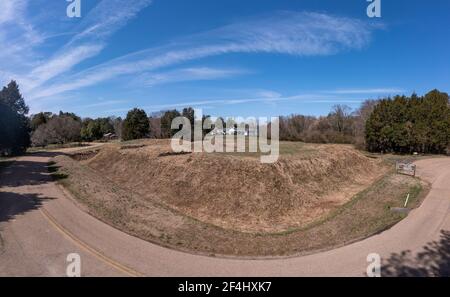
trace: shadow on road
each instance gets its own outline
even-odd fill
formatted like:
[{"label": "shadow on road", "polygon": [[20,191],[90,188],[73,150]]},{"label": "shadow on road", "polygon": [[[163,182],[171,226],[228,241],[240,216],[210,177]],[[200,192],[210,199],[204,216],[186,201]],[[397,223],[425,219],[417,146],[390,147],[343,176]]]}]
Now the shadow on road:
[{"label": "shadow on road", "polygon": [[384,260],[385,265],[382,268],[382,276],[389,277],[408,277],[445,276],[450,277],[450,231],[441,230],[441,240],[428,243],[427,245],[423,247],[423,251],[415,255],[414,255],[408,250],[392,254],[388,259]]},{"label": "shadow on road", "polygon": [[36,194],[20,194],[8,192],[0,192],[0,223],[10,221],[8,220],[14,219],[17,215],[21,215],[33,210],[37,210],[42,206],[45,201],[55,199],[53,198],[44,198],[40,197]]},{"label": "shadow on road", "polygon": [[[38,152],[36,153],[28,154],[24,157],[12,162],[7,167],[3,167],[0,173],[0,202],[0,223],[8,221],[19,215],[24,214],[30,211],[40,208],[46,200],[50,200],[55,198],[42,197],[33,191],[30,186],[46,184],[59,177],[55,166],[46,162],[47,158],[62,154],[58,152]],[[7,188],[16,188],[24,185],[24,189],[9,189]]]},{"label": "shadow on road", "polygon": [[[0,171],[0,188],[5,187],[9,187],[30,186],[44,184],[52,181],[52,175],[54,179],[62,178],[56,172],[58,168],[52,165],[45,162],[23,160],[22,158],[9,164]],[[51,158],[59,155],[63,155],[63,153],[57,152],[38,152],[36,153],[28,154],[25,156],[34,157]]]}]

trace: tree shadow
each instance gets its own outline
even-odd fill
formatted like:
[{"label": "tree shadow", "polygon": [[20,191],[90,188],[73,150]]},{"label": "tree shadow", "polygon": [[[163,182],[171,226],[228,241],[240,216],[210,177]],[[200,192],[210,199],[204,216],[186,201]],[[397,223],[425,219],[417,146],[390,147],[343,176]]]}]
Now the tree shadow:
[{"label": "tree shadow", "polygon": [[[58,168],[52,162],[48,163],[44,162],[23,160],[19,159],[11,163],[6,167],[3,167],[0,173],[0,187],[12,187],[29,186],[45,184],[54,180],[62,179],[67,177],[66,175],[58,173]],[[27,156],[48,157],[50,158],[59,155],[63,155],[63,153],[45,152],[36,152],[38,153],[27,154]]]},{"label": "tree shadow", "polygon": [[7,168],[9,166],[14,163],[14,161],[8,160],[4,161],[6,160],[0,160],[0,171],[3,168]]},{"label": "tree shadow", "polygon": [[0,192],[0,223],[9,221],[15,218],[16,216],[24,214],[31,211],[39,209],[45,201],[56,199],[55,198],[41,197],[37,194],[20,194],[9,192]]},{"label": "tree shadow", "polygon": [[[12,219],[18,215],[23,214],[41,207],[45,201],[54,199],[56,198],[42,197],[36,193],[22,193],[12,190],[10,191],[6,188],[14,188],[24,186],[25,192],[34,192],[27,187],[31,186],[47,184],[55,180],[67,177],[58,172],[58,167],[52,162],[48,163],[44,161],[30,161],[25,158],[21,158],[14,161],[6,167],[2,168],[0,175],[0,201],[0,223],[8,221]],[[64,154],[59,152],[38,152],[26,154],[26,156],[35,157],[50,158]]]},{"label": "tree shadow", "polygon": [[404,251],[392,254],[385,262],[386,263],[382,268],[382,276],[389,277],[417,277],[438,276],[442,277],[445,276],[450,277],[450,231],[441,230],[440,240],[431,242],[427,244],[423,247],[423,251],[415,255],[409,250]]},{"label": "tree shadow", "polygon": [[48,158],[53,158],[57,156],[63,155],[64,156],[71,156],[74,154],[70,153],[66,153],[58,151],[53,152],[49,151],[42,151],[38,152],[26,153],[25,156],[32,156]]},{"label": "tree shadow", "polygon": [[191,152],[188,152],[183,151],[179,152],[169,152],[161,153],[157,156],[160,157],[164,157],[175,156],[191,154]]}]

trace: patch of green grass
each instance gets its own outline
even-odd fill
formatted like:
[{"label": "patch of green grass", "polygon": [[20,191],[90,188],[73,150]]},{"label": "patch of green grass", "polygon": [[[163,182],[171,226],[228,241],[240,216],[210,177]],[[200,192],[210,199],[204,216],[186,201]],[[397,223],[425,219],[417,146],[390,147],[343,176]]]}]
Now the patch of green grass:
[{"label": "patch of green grass", "polygon": [[422,192],[424,188],[421,184],[418,184],[411,187],[408,192],[410,194],[407,207],[412,208],[413,208],[417,207],[420,202],[420,195]]},{"label": "patch of green grass", "polygon": [[[318,152],[317,148],[322,144],[312,144],[301,142],[279,141],[279,155],[282,156],[295,155],[300,158],[309,158]],[[216,152],[215,154],[227,155],[231,156],[249,158],[258,158],[265,154],[260,151],[258,139],[251,139],[247,137],[245,143],[245,152],[226,152],[225,149],[226,145],[224,143],[224,152]],[[249,146],[249,141],[256,141],[257,152],[250,152]]]},{"label": "patch of green grass", "polygon": [[280,155],[290,155],[297,154],[310,155],[310,154],[315,152],[316,150],[315,151],[314,145],[309,145],[305,143],[301,142],[280,142]]},{"label": "patch of green grass", "polygon": [[376,153],[372,153],[365,151],[361,151],[362,153],[368,157],[373,158],[380,158],[390,163],[394,164],[397,162],[405,162],[403,161],[413,162],[425,159],[436,158],[442,157],[445,155],[427,154],[421,154],[417,155],[407,154],[395,154],[391,153],[385,154]]},{"label": "patch of green grass", "polygon": [[51,144],[47,146],[43,147],[32,147],[27,150],[28,153],[32,153],[42,151],[50,151],[57,150],[65,148],[69,148],[84,147],[89,146],[89,144],[80,142],[73,142],[75,143],[57,144]]},{"label": "patch of green grass", "polygon": [[[349,216],[363,212],[362,204],[366,204],[378,212],[373,221],[379,221],[373,226],[368,225],[365,233],[370,234],[376,233],[389,227],[407,216],[403,214],[396,214],[391,211],[391,207],[403,207],[407,194],[410,195],[408,204],[408,208],[415,208],[419,205],[420,201],[419,197],[424,197],[426,192],[419,179],[411,177],[405,177],[415,181],[413,185],[408,186],[402,185],[393,191],[387,190],[394,187],[391,181],[396,173],[390,172],[372,184],[371,186],[357,194],[349,201],[324,217],[313,222],[305,226],[298,228],[291,228],[281,232],[257,234],[259,236],[281,236],[299,232],[304,232],[316,228],[320,228],[321,225],[332,222],[340,219],[339,216]],[[376,200],[378,196],[384,196],[383,199]],[[367,217],[369,222],[371,218]]]},{"label": "patch of green grass", "polygon": [[50,161],[48,164],[47,168],[50,174],[54,180],[58,181],[66,179],[70,176],[69,175],[61,171],[59,165],[58,167],[54,161]]}]

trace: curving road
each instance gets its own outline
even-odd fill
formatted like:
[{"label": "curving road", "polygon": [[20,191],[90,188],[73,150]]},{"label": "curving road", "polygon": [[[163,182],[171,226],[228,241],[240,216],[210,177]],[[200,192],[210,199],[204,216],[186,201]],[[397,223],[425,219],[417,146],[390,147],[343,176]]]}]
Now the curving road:
[{"label": "curving road", "polygon": [[[38,153],[18,158],[16,162],[0,172],[0,276],[66,276],[67,254],[78,253],[81,257],[81,270],[83,276],[286,276],[365,276],[368,253],[377,253],[381,255],[384,265],[391,265],[397,275],[424,275],[423,258],[429,259],[425,266],[433,267],[433,274],[447,275],[450,261],[449,236],[442,238],[450,229],[450,158],[439,158],[417,161],[418,175],[432,183],[432,188],[421,207],[411,212],[408,217],[389,230],[367,239],[338,249],[302,257],[267,260],[244,260],[217,258],[193,255],[164,248],[128,235],[105,224],[87,214],[74,205],[67,193],[52,181],[47,171],[46,165],[53,153]],[[438,246],[425,249],[431,241],[437,241]],[[420,261],[414,261],[416,255],[426,250]],[[392,253],[401,253],[395,257]]]}]

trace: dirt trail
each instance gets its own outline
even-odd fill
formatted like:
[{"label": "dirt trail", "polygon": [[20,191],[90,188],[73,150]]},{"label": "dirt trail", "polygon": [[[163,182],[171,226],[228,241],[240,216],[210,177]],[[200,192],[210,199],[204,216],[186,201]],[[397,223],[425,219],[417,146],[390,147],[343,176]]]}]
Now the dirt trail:
[{"label": "dirt trail", "polygon": [[[420,268],[421,262],[409,261],[406,257],[391,255],[405,251],[410,251],[410,258],[422,251],[430,241],[438,241],[439,249],[435,248],[429,249],[426,255],[436,269],[433,273],[448,274],[450,215],[450,157],[417,161],[418,174],[432,183],[432,188],[421,207],[415,210],[404,220],[389,230],[360,242],[338,249],[303,257],[268,260],[237,260],[193,255],[167,249],[125,234],[99,221],[80,210],[51,179],[47,172],[46,164],[55,153],[37,153],[19,158],[14,164],[0,172],[0,231],[2,242],[0,249],[0,275],[29,276],[64,276],[67,265],[66,258],[69,253],[79,253],[82,257],[82,276],[133,275],[164,276],[311,276],[315,275],[328,276],[363,276],[367,266],[366,258],[369,253],[379,253],[383,258],[383,264],[389,265],[389,274],[421,275],[428,272]],[[405,264],[412,266],[406,270]]]}]

